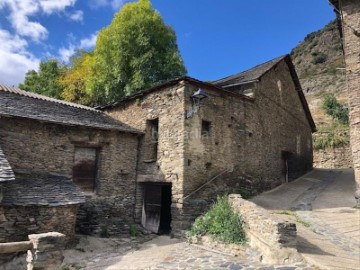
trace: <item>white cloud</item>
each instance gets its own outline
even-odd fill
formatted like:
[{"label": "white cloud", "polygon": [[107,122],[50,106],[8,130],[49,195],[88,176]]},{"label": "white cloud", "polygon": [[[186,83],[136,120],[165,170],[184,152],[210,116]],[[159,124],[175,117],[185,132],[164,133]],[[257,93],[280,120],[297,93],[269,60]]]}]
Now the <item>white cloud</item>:
[{"label": "white cloud", "polygon": [[124,0],[90,0],[89,3],[90,7],[96,9],[96,8],[110,6],[115,10],[119,9],[122,5],[124,5],[126,1]]},{"label": "white cloud", "polygon": [[75,12],[67,16],[71,19],[71,20],[81,22],[83,21],[83,15],[84,15],[83,11],[79,10],[76,10]]},{"label": "white cloud", "polygon": [[37,69],[39,65],[40,60],[27,51],[28,42],[22,38],[17,35],[12,35],[7,31],[0,29],[0,54],[1,58],[0,65],[0,82],[9,85],[13,85],[17,86],[19,83],[23,82],[25,74],[28,70],[33,69]]},{"label": "white cloud", "polygon": [[52,13],[61,11],[65,10],[66,7],[72,6],[75,4],[76,0],[39,0],[39,3],[43,11],[47,14],[52,14]]},{"label": "white cloud", "polygon": [[98,32],[97,32],[93,34],[88,38],[82,39],[80,42],[80,48],[87,49],[94,47],[96,44],[96,43]]},{"label": "white cloud", "polygon": [[49,15],[55,12],[65,11],[66,7],[73,6],[77,0],[10,0],[0,0],[0,10],[7,6],[11,12],[7,17],[17,34],[26,37],[31,38],[33,41],[38,42],[47,38],[48,32],[46,28],[38,22],[33,20],[36,15],[42,13]]},{"label": "white cloud", "polygon": [[98,32],[96,32],[89,37],[87,38],[81,39],[78,43],[70,42],[69,46],[66,48],[63,47],[59,49],[58,53],[61,60],[65,62],[68,62],[71,56],[73,56],[77,48],[78,49],[89,49],[93,48],[96,44],[96,40],[97,38]]}]

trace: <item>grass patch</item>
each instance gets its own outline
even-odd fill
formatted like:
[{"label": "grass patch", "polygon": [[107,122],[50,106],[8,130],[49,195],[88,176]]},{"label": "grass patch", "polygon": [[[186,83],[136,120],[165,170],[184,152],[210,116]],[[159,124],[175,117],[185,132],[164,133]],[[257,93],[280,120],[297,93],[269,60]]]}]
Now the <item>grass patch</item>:
[{"label": "grass patch", "polygon": [[313,146],[315,150],[330,148],[335,148],[341,146],[348,145],[349,143],[349,129],[348,125],[344,125],[337,122],[333,122],[333,123],[323,126],[322,126],[318,128],[318,132],[313,136]]},{"label": "grass patch", "polygon": [[211,236],[215,239],[225,243],[246,244],[246,237],[245,232],[243,227],[244,223],[240,215],[234,212],[228,200],[227,196],[217,197],[217,202],[212,206],[208,212],[201,216],[197,218],[188,233],[188,237],[199,236],[207,234]]},{"label": "grass patch", "polygon": [[358,204],[353,207],[355,209],[356,209],[360,210],[360,204]]},{"label": "grass patch", "polygon": [[311,225],[310,223],[300,218],[295,211],[289,210],[285,210],[281,211],[276,211],[272,212],[275,214],[279,214],[292,216],[294,217],[296,222],[301,224],[306,227],[310,227]]},{"label": "grass patch", "polygon": [[129,224],[129,228],[130,234],[132,237],[136,237],[139,236],[139,232],[138,228],[134,225],[133,224]]},{"label": "grass patch", "polygon": [[106,225],[101,225],[100,228],[100,237],[103,238],[108,238],[110,235],[108,231],[108,229]]}]

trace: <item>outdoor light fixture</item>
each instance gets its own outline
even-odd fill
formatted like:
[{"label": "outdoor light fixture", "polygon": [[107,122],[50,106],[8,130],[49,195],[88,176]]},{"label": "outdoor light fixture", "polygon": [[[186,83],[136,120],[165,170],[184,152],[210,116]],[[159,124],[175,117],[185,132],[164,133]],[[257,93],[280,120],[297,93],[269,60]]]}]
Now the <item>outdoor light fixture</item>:
[{"label": "outdoor light fixture", "polygon": [[186,113],[186,118],[190,118],[191,117],[195,114],[197,113],[200,108],[201,102],[202,100],[208,97],[207,93],[204,90],[200,89],[193,93],[192,97],[191,95],[192,105],[193,109],[187,112]]}]

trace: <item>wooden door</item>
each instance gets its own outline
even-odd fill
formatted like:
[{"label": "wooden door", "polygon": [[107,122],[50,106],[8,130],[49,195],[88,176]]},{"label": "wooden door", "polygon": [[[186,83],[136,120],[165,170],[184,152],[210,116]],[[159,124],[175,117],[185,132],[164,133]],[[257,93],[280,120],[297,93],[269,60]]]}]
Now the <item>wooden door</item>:
[{"label": "wooden door", "polygon": [[157,233],[159,232],[161,215],[162,190],[162,185],[153,185],[149,184],[145,185],[145,189],[142,218],[142,226],[152,232]]}]

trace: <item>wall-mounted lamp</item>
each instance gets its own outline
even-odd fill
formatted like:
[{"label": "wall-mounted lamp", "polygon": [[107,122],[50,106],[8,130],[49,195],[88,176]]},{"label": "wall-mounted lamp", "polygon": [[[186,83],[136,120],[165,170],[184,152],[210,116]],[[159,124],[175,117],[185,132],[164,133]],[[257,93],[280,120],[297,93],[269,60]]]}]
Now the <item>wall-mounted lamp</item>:
[{"label": "wall-mounted lamp", "polygon": [[192,97],[191,95],[192,105],[192,110],[188,111],[186,114],[186,118],[190,118],[191,117],[198,112],[199,108],[200,110],[201,102],[202,100],[208,97],[207,93],[204,90],[200,89],[193,93]]}]

